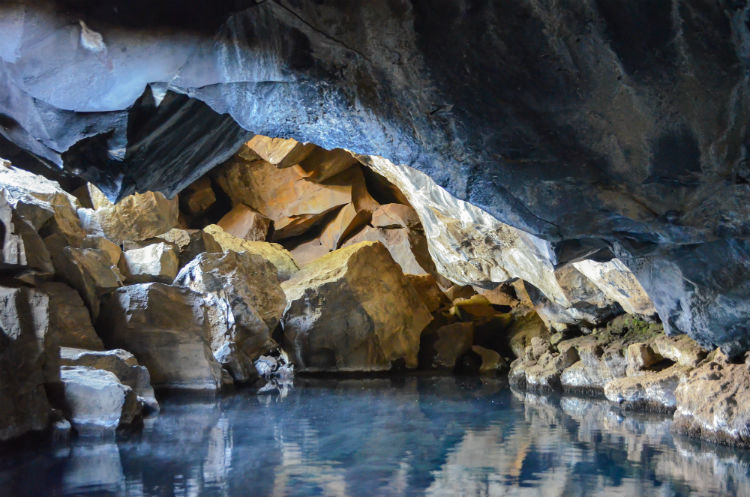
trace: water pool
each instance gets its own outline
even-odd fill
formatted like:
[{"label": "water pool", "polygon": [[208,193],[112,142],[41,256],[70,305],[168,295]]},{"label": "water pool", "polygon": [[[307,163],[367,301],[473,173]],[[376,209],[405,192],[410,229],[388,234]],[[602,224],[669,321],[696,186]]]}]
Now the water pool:
[{"label": "water pool", "polygon": [[510,391],[501,379],[409,376],[385,379],[296,379],[294,388],[261,396],[246,390],[216,399],[176,396],[163,399],[161,414],[145,421],[143,429],[109,439],[84,439],[4,450],[0,455],[0,495],[27,495],[282,496],[369,496],[425,495],[430,496],[586,496],[603,495],[642,496],[713,495],[750,496],[750,452],[690,441],[671,434],[669,417],[622,412],[604,401],[567,397],[546,397]]}]

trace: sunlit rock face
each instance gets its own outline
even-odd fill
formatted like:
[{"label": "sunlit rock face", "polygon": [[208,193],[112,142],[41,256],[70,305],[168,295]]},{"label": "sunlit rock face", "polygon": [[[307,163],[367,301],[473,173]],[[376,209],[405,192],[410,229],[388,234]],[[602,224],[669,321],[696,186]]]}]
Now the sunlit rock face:
[{"label": "sunlit rock face", "polygon": [[[529,1],[361,2],[237,2],[208,9],[188,0],[178,14],[114,0],[97,3],[25,1],[0,7],[1,135],[36,157],[96,183],[112,198],[152,188],[172,195],[229,156],[255,133],[377,155],[425,174],[440,188],[510,228],[482,230],[466,240],[463,252],[475,252],[474,261],[454,260],[471,283],[499,281],[535,270],[511,250],[532,248],[551,267],[611,248],[649,294],[668,331],[688,333],[705,345],[722,345],[733,356],[748,348],[750,301],[750,220],[746,210],[750,197],[747,140],[748,77],[748,6],[740,2],[637,3],[588,0],[541,6]],[[554,301],[559,293],[547,275],[529,280]],[[442,208],[451,220],[465,218],[466,212]]]}]

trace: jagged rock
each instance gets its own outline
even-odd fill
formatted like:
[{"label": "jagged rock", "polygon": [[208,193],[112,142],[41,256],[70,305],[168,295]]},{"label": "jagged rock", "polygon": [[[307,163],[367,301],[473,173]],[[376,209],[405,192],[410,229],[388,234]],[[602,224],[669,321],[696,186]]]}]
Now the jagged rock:
[{"label": "jagged rock", "polygon": [[87,182],[87,183],[76,189],[73,194],[79,201],[84,208],[97,210],[103,207],[107,207],[112,205],[112,203],[102,192],[99,188],[92,184]]},{"label": "jagged rock", "polygon": [[299,269],[290,252],[285,249],[280,245],[275,243],[243,240],[225,232],[222,228],[217,225],[210,225],[204,228],[203,232],[209,235],[220,247],[223,251],[246,252],[264,257],[276,267],[279,279],[283,281],[288,279],[299,270]]},{"label": "jagged rock", "polygon": [[471,351],[478,355],[481,360],[479,371],[481,374],[492,373],[497,373],[497,372],[507,368],[507,363],[498,352],[477,345],[471,346]]},{"label": "jagged rock", "polygon": [[88,248],[100,250],[106,253],[113,266],[118,266],[122,253],[122,249],[116,244],[102,236],[88,235],[81,241],[81,248]]},{"label": "jagged rock", "polygon": [[274,344],[271,334],[279,322],[286,305],[286,297],[279,284],[276,268],[267,260],[259,255],[247,253],[226,252],[201,254],[181,269],[174,281],[174,285],[183,286],[204,294],[212,294],[215,300],[226,302],[227,309],[223,321],[226,325],[218,334],[219,326],[212,327],[211,347],[217,359],[229,369],[236,381],[248,381],[254,374],[253,362],[260,354],[268,351]]},{"label": "jagged rock", "polygon": [[523,357],[524,351],[534,337],[549,338],[549,331],[542,320],[535,311],[532,311],[513,320],[509,328],[506,332],[509,339],[509,345],[513,353],[517,357]]},{"label": "jagged rock", "polygon": [[59,358],[56,358],[53,350],[52,336],[48,341],[48,320],[47,298],[44,294],[28,288],[8,288],[0,287],[0,440],[8,440],[33,430],[43,430],[49,423],[50,407],[45,386],[56,367],[59,372]]},{"label": "jagged rock", "polygon": [[352,173],[347,171],[325,183],[318,183],[305,179],[296,168],[286,168],[280,169],[267,161],[247,161],[237,156],[217,172],[217,182],[231,198],[234,204],[243,203],[274,221],[274,241],[299,235],[322,220],[326,214],[336,208],[352,201]]},{"label": "jagged rock", "polygon": [[453,369],[456,365],[458,359],[472,348],[474,336],[474,327],[472,322],[460,322],[439,327],[432,334],[431,340],[423,341],[423,346],[427,346],[430,349],[432,357],[431,366],[435,368],[444,368]]},{"label": "jagged rock", "polygon": [[696,367],[706,356],[708,352],[703,349],[692,339],[685,335],[674,337],[670,337],[661,335],[654,338],[650,343],[653,350],[664,358],[667,358],[674,362],[685,366]]},{"label": "jagged rock", "polygon": [[173,244],[179,251],[179,267],[182,267],[201,253],[206,252],[222,252],[222,247],[211,234],[202,230],[190,230],[174,228],[160,235],[155,238]]},{"label": "jagged rock", "polygon": [[451,312],[460,319],[467,320],[478,320],[492,317],[499,314],[485,296],[477,294],[469,298],[458,298],[453,301],[453,305]]},{"label": "jagged rock", "polygon": [[177,251],[172,244],[164,243],[152,243],[141,248],[137,248],[124,251],[120,263],[120,270],[126,277],[127,283],[142,283],[152,281],[170,283],[177,274],[179,267],[179,261]]},{"label": "jagged rock", "polygon": [[196,215],[204,212],[216,202],[216,196],[211,184],[210,178],[202,177],[188,186],[180,195],[180,199],[189,215]]},{"label": "jagged rock", "polygon": [[345,247],[365,241],[379,241],[388,249],[392,257],[401,267],[404,273],[413,274],[436,274],[435,268],[427,248],[427,243],[423,234],[419,232],[405,228],[395,229],[382,229],[368,226],[350,238],[342,245]]},{"label": "jagged rock", "polygon": [[78,291],[91,312],[91,316],[95,320],[99,314],[99,300],[102,295],[121,286],[122,282],[122,276],[117,267],[112,264],[108,254],[101,250],[66,247],[54,256],[54,261],[57,272],[67,283]]},{"label": "jagged rock", "polygon": [[298,164],[317,148],[314,144],[306,143],[300,143],[293,139],[271,138],[260,135],[256,135],[246,143],[247,148],[264,160],[281,168],[289,167],[293,165]]},{"label": "jagged rock", "polygon": [[517,359],[511,364],[511,370],[509,374],[509,380],[513,385],[533,390],[540,390],[545,391],[558,390],[562,387],[560,378],[563,371],[577,362],[579,358],[574,348],[569,348],[556,353],[549,350],[542,352],[550,344],[539,337],[534,337],[531,344],[526,348],[525,357]]},{"label": "jagged rock", "polygon": [[161,192],[146,192],[146,193],[127,196],[115,204],[104,205],[95,210],[94,216],[106,237],[113,241],[120,242],[124,240],[139,241],[157,236],[177,226],[179,210],[177,197],[169,201]]},{"label": "jagged rock", "polygon": [[378,209],[373,212],[372,217],[371,226],[378,228],[398,228],[421,229],[421,224],[417,214],[412,207],[405,205],[394,203],[381,205]]},{"label": "jagged rock", "polygon": [[604,393],[608,400],[629,408],[672,411],[676,404],[675,391],[679,384],[687,375],[691,368],[679,365],[674,365],[661,371],[646,372],[638,376],[617,378],[607,382],[604,388]]},{"label": "jagged rock", "polygon": [[320,147],[315,147],[306,157],[298,162],[299,173],[308,180],[318,182],[324,181],[348,169],[358,163],[351,153],[342,149],[327,150]]},{"label": "jagged rock", "polygon": [[60,373],[63,386],[66,416],[77,431],[86,432],[105,430],[113,430],[121,426],[130,424],[139,416],[142,409],[132,388],[121,383],[116,375],[108,371],[81,366],[62,366]]},{"label": "jagged rock", "polygon": [[294,372],[294,366],[290,362],[288,355],[284,350],[279,348],[271,351],[259,357],[254,363],[260,377],[267,380],[274,379],[287,382],[293,380]]},{"label": "jagged rock", "polygon": [[588,260],[572,263],[574,267],[594,284],[609,299],[619,304],[626,313],[647,316],[652,316],[656,314],[656,310],[646,292],[633,274],[620,260],[615,258],[607,262],[599,262]]},{"label": "jagged rock", "polygon": [[178,288],[156,283],[146,283],[122,287],[113,292],[104,299],[97,327],[106,346],[112,348],[121,348],[132,352],[141,364],[148,368],[154,387],[180,388],[198,390],[216,390],[221,387],[222,379],[221,367],[214,357],[210,345],[211,332],[204,307],[205,303],[202,295],[185,288]]},{"label": "jagged rock", "polygon": [[329,251],[339,248],[344,240],[361,228],[369,221],[371,214],[367,211],[358,211],[354,205],[350,203],[340,208],[332,220],[324,226],[318,238],[322,247]]},{"label": "jagged rock", "polygon": [[374,371],[390,369],[393,361],[403,360],[407,367],[416,368],[420,334],[432,317],[384,246],[379,243],[365,242],[337,250],[304,267],[289,280],[281,283],[288,302],[282,321],[285,340],[300,371]]},{"label": "jagged rock", "polygon": [[446,295],[442,292],[435,279],[432,275],[426,274],[414,275],[416,274],[405,274],[406,279],[410,282],[415,289],[420,299],[425,305],[431,313],[435,313],[440,308],[450,305],[450,301]]},{"label": "jagged rock", "polygon": [[18,271],[27,268],[38,270],[44,273],[54,273],[54,268],[49,253],[42,239],[29,223],[22,219],[20,215],[12,209],[5,199],[4,193],[0,191],[0,243],[0,268],[6,268],[10,270]]},{"label": "jagged rock", "polygon": [[225,230],[224,231],[238,238],[253,241],[266,241],[267,236],[271,225],[271,220],[254,210],[239,202],[225,215],[216,224]]},{"label": "jagged rock", "polygon": [[121,383],[131,388],[138,397],[138,401],[144,404],[149,410],[154,411],[159,410],[159,405],[155,397],[154,391],[151,385],[149,371],[144,366],[140,366],[135,358],[130,352],[121,349],[107,350],[92,350],[63,346],[60,350],[60,362],[62,366],[83,366],[89,368],[108,371],[114,374]]},{"label": "jagged rock", "polygon": [[45,282],[38,288],[49,297],[49,307],[54,311],[50,313],[49,321],[50,329],[57,336],[61,347],[75,347],[96,350],[102,350],[104,347],[93,326],[89,312],[77,291],[62,282]]},{"label": "jagged rock", "polygon": [[674,416],[674,429],[679,432],[714,442],[747,447],[750,446],[750,366],[747,362],[738,364],[730,363],[723,354],[715,352],[714,356],[689,373],[675,390],[676,408]]},{"label": "jagged rock", "polygon": [[475,291],[485,297],[492,305],[506,306],[516,310],[521,304],[521,300],[517,297],[513,287],[507,284],[499,284],[494,288],[490,289],[486,289],[479,287],[474,288]]},{"label": "jagged rock", "polygon": [[628,363],[626,373],[627,371],[628,376],[634,376],[640,371],[648,368],[660,362],[663,358],[662,356],[654,352],[654,351],[650,345],[646,343],[636,343],[628,346],[627,351],[627,359]]}]

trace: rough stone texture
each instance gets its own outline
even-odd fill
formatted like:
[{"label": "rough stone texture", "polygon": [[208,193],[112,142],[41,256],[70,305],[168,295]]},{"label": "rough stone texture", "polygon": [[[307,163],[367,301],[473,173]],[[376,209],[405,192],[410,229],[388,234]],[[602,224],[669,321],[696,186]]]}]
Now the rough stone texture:
[{"label": "rough stone texture", "polygon": [[104,299],[97,327],[104,342],[107,347],[124,349],[132,352],[141,364],[148,368],[154,386],[199,390],[218,390],[221,386],[221,367],[214,357],[210,347],[211,332],[204,308],[205,301],[201,295],[186,288],[176,288],[157,283],[148,283],[126,286],[118,289]]},{"label": "rough stone texture", "polygon": [[49,252],[40,236],[29,223],[24,220],[7,202],[4,193],[0,191],[0,269],[16,271],[26,269],[32,269],[47,273],[55,272]]},{"label": "rough stone texture", "polygon": [[544,323],[534,310],[524,315],[517,317],[512,323],[506,333],[509,338],[509,346],[516,357],[523,357],[525,348],[531,344],[531,339],[537,336],[544,338],[549,338],[549,331]]},{"label": "rough stone texture", "polygon": [[[79,3],[25,0],[4,5],[1,17],[6,40],[0,47],[2,136],[37,156],[98,183],[113,197],[159,187],[171,195],[225,159],[254,132],[385,157],[402,169],[411,188],[402,188],[420,216],[440,271],[458,283],[493,283],[521,276],[557,302],[556,286],[541,271],[612,246],[646,290],[670,332],[686,332],[704,345],[721,345],[734,357],[749,347],[750,280],[747,141],[748,75],[748,6],[742,2],[560,2],[543,6],[531,1],[376,2],[233,3],[195,12],[200,2],[187,1],[178,16],[154,11],[146,2],[115,10],[113,0],[85,13]],[[103,51],[81,43],[82,21],[102,37]],[[495,221],[476,223],[482,216],[456,203],[456,197],[484,209]],[[496,220],[526,232],[528,236],[498,225]],[[435,180],[426,184],[422,172]]]},{"label": "rough stone texture", "polygon": [[123,252],[120,262],[120,270],[125,275],[127,283],[142,283],[152,281],[170,283],[177,274],[179,267],[178,253],[172,244],[164,243],[153,243],[141,248],[127,250]]},{"label": "rough stone texture", "polygon": [[471,347],[471,351],[478,355],[481,360],[479,371],[481,374],[496,373],[503,369],[507,369],[507,364],[497,351],[475,345]]},{"label": "rough stone texture", "polygon": [[76,347],[95,350],[103,350],[103,344],[92,324],[90,313],[76,290],[61,282],[45,282],[38,288],[48,296],[51,312],[49,318],[50,329],[57,335],[60,346],[67,347]]},{"label": "rough stone texture", "polygon": [[441,308],[449,305],[450,301],[440,288],[432,275],[424,274],[417,275],[413,274],[405,274],[406,278],[416,291],[418,296],[432,314]]},{"label": "rough stone texture", "polygon": [[416,211],[409,206],[395,203],[385,204],[381,206],[373,212],[372,217],[371,226],[378,228],[402,228],[421,229],[421,225]]},{"label": "rough stone texture", "polygon": [[680,383],[675,392],[677,408],[674,417],[674,426],[677,431],[715,442],[750,447],[750,363],[730,364],[722,354],[716,354],[714,358],[705,362],[699,367],[693,370],[684,381]]},{"label": "rough stone texture", "polygon": [[260,135],[255,135],[245,145],[260,158],[281,168],[289,167],[299,163],[317,148],[314,144],[308,144],[300,143],[293,139],[273,138]]},{"label": "rough stone texture", "polygon": [[64,391],[64,399],[66,406],[66,416],[77,431],[86,433],[91,431],[108,430],[113,430],[122,425],[130,424],[140,414],[141,408],[133,389],[121,383],[116,375],[108,371],[82,366],[63,366],[60,373]]},{"label": "rough stone texture", "polygon": [[78,291],[91,312],[92,318],[96,319],[99,313],[99,300],[100,296],[122,285],[122,276],[117,267],[112,264],[108,254],[103,251],[95,249],[82,249],[70,247],[65,247],[61,252],[54,254],[54,261],[57,272],[67,283]]},{"label": "rough stone texture", "polygon": [[234,206],[231,211],[222,217],[216,224],[227,232],[239,238],[252,241],[266,241],[270,226],[271,220],[243,204],[239,203]]},{"label": "rough stone texture", "polygon": [[320,147],[316,147],[309,155],[300,161],[298,166],[304,176],[309,180],[317,182],[321,182],[333,177],[358,163],[357,159],[353,157],[351,153],[342,149],[326,150]]},{"label": "rough stone texture", "polygon": [[289,280],[281,283],[288,302],[282,321],[285,340],[297,366],[300,371],[377,371],[390,369],[393,361],[402,360],[407,367],[416,367],[421,332],[433,318],[384,246],[376,242],[362,242],[333,252],[304,267]]},{"label": "rough stone texture", "polygon": [[675,390],[688,373],[690,368],[679,365],[675,365],[661,371],[640,376],[619,378],[609,381],[604,387],[604,392],[607,399],[628,408],[659,410],[670,411],[676,407]]},{"label": "rough stone texture", "polygon": [[647,294],[634,275],[620,260],[616,258],[606,262],[599,262],[588,260],[573,263],[573,267],[587,278],[609,299],[619,304],[626,313],[636,315],[651,316],[656,314],[656,310]]},{"label": "rough stone texture", "polygon": [[127,196],[115,204],[105,205],[95,210],[94,216],[106,237],[117,242],[125,240],[140,241],[156,236],[173,228],[178,224],[179,211],[177,198],[169,200],[161,192],[146,192],[146,193]]},{"label": "rough stone texture", "polygon": [[60,350],[60,361],[62,366],[79,366],[108,371],[114,374],[121,383],[131,388],[141,402],[151,410],[158,410],[159,406],[150,382],[150,375],[148,369],[139,365],[135,357],[130,352],[120,349],[101,351],[94,351],[81,348],[76,348],[63,346]]},{"label": "rough stone texture", "polygon": [[174,281],[174,285],[187,287],[203,294],[211,294],[215,302],[220,300],[227,310],[223,316],[224,328],[212,327],[214,331],[222,331],[211,335],[211,347],[216,357],[232,374],[236,381],[246,381],[255,375],[252,362],[261,354],[270,350],[274,345],[271,335],[281,319],[286,303],[285,295],[279,284],[276,268],[267,260],[258,254],[228,252],[201,254],[181,269]]},{"label": "rough stone texture", "polygon": [[210,225],[202,229],[204,233],[208,234],[223,251],[246,252],[264,257],[276,267],[279,279],[282,281],[289,279],[299,269],[290,252],[285,249],[280,245],[275,243],[243,240],[227,233],[217,225]]},{"label": "rough stone texture", "polygon": [[48,327],[47,297],[43,294],[27,288],[8,288],[0,287],[0,440],[7,440],[21,435],[32,430],[41,430],[47,427],[49,421],[50,407],[44,385],[47,380],[45,370],[51,370],[50,366],[59,367],[59,358],[54,358],[46,338]]},{"label": "rough stone texture", "polygon": [[92,235],[88,235],[81,241],[81,248],[90,248],[100,250],[106,253],[113,266],[117,266],[119,264],[122,253],[120,246],[101,236]]},{"label": "rough stone texture", "polygon": [[202,230],[187,230],[178,228],[174,228],[160,235],[157,238],[173,244],[179,249],[179,266],[182,267],[201,253],[206,252],[222,252],[222,247],[215,239],[212,235]]},{"label": "rough stone texture", "polygon": [[429,254],[425,237],[423,233],[406,228],[388,229],[375,228],[368,226],[350,238],[342,246],[347,246],[366,241],[377,241],[386,246],[394,259],[401,267],[404,273],[413,274],[437,274],[434,264]]},{"label": "rough stone texture", "polygon": [[471,349],[474,338],[474,327],[472,322],[460,322],[440,327],[434,331],[434,336],[431,345],[433,354],[432,363],[432,367],[452,369],[456,366],[456,362],[460,357]]}]

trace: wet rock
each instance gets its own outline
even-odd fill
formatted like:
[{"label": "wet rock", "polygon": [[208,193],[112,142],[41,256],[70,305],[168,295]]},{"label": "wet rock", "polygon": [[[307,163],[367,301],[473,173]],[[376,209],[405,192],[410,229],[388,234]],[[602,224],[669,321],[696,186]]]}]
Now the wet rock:
[{"label": "wet rock", "polygon": [[246,252],[262,256],[270,262],[276,267],[280,282],[286,280],[299,270],[299,269],[290,252],[285,249],[280,245],[275,243],[243,240],[225,232],[222,228],[217,225],[210,225],[204,228],[203,232],[209,235],[222,251]]},{"label": "wet rock", "polygon": [[706,361],[688,374],[675,390],[676,408],[674,416],[674,427],[676,431],[709,441],[746,447],[750,446],[750,373],[747,363],[732,364],[722,353],[716,353],[712,359]]},{"label": "wet rock", "polygon": [[474,327],[472,322],[460,322],[442,326],[431,332],[428,337],[423,337],[422,342],[422,347],[427,349],[428,353],[431,357],[431,367],[442,369],[453,369],[456,365],[459,358],[471,349],[474,338]]},{"label": "wet rock", "polygon": [[608,400],[619,404],[627,408],[645,410],[671,411],[676,407],[675,390],[688,373],[690,368],[679,365],[675,365],[661,371],[645,372],[638,376],[617,378],[610,381],[604,386],[604,393]]},{"label": "wet rock", "polygon": [[442,291],[438,285],[435,278],[431,275],[427,274],[405,274],[406,278],[416,291],[420,299],[425,305],[431,313],[435,313],[439,309],[447,306],[451,303],[447,296]]},{"label": "wet rock", "polygon": [[128,351],[120,349],[106,350],[92,350],[63,346],[60,350],[60,361],[62,366],[81,366],[89,368],[108,371],[114,374],[121,383],[131,388],[137,396],[139,402],[146,406],[149,411],[155,411],[159,409],[159,405],[155,397],[154,391],[151,385],[149,371],[144,366],[140,366],[136,358]]},{"label": "wet rock", "polygon": [[67,283],[78,291],[89,309],[94,320],[99,314],[99,302],[101,296],[121,286],[123,278],[117,267],[112,265],[110,257],[106,252],[95,249],[84,249],[69,247],[65,247],[62,251],[56,254],[54,260],[57,272]]},{"label": "wet rock", "polygon": [[52,377],[51,372],[57,367],[59,372],[59,361],[51,347],[51,341],[45,340],[48,329],[48,320],[47,298],[44,294],[28,288],[8,288],[0,287],[0,440],[6,440],[17,437],[33,430],[42,430],[48,426],[50,411],[50,406],[44,385]]},{"label": "wet rock", "polygon": [[382,229],[368,226],[347,240],[342,246],[350,246],[365,241],[374,241],[381,242],[389,251],[394,260],[400,265],[404,273],[413,274],[436,274],[436,270],[429,253],[424,235],[420,232],[404,228],[394,229]]},{"label": "wet rock", "polygon": [[573,263],[573,267],[587,278],[609,299],[619,304],[626,313],[645,316],[652,316],[656,314],[656,310],[646,292],[633,274],[620,260],[616,258],[606,262],[599,262],[588,260]]},{"label": "wet rock", "polygon": [[246,240],[255,241],[266,241],[271,223],[270,219],[243,204],[240,203],[235,205],[232,209],[217,222],[217,225],[233,236]]},{"label": "wet rock", "polygon": [[38,288],[49,297],[49,305],[52,310],[49,319],[50,330],[57,335],[60,345],[64,347],[76,347],[102,351],[104,347],[92,324],[90,313],[77,291],[62,282],[45,282]]},{"label": "wet rock", "polygon": [[294,372],[294,365],[291,363],[287,354],[283,349],[278,348],[260,356],[254,363],[257,371],[261,378],[268,380],[273,379],[285,382],[289,382],[293,380]]},{"label": "wet rock", "polygon": [[104,205],[95,210],[94,217],[108,239],[118,242],[125,240],[140,241],[159,235],[177,226],[179,211],[177,198],[169,200],[161,192],[146,192],[146,193],[127,196],[115,204]]},{"label": "wet rock", "polygon": [[217,359],[228,368],[237,381],[247,381],[254,375],[253,362],[260,354],[270,350],[274,343],[270,335],[279,322],[286,305],[286,297],[279,284],[276,268],[266,259],[256,254],[231,252],[201,254],[181,269],[174,281],[174,285],[187,287],[195,291],[213,296],[213,302],[224,301],[227,308],[222,318],[216,321],[226,323],[223,329],[216,326],[212,327],[211,347]]},{"label": "wet rock", "polygon": [[132,352],[141,364],[149,369],[153,386],[199,390],[218,390],[221,386],[221,367],[214,357],[210,345],[211,331],[204,307],[205,303],[202,295],[186,288],[178,288],[156,283],[146,283],[122,287],[107,296],[102,303],[102,312],[96,326],[106,346],[112,348],[121,348]]},{"label": "wet rock", "polygon": [[131,424],[141,412],[141,406],[138,402],[136,395],[130,387],[122,384],[115,374],[108,371],[81,366],[62,366],[60,373],[63,386],[66,416],[77,431],[84,433],[103,430],[113,430],[121,426]]},{"label": "wet rock", "polygon": [[173,245],[165,243],[153,243],[140,248],[131,249],[123,252],[119,267],[125,276],[128,283],[142,283],[152,281],[170,283],[176,275],[179,268],[178,252]]},{"label": "wet rock", "polygon": [[416,368],[420,334],[432,317],[384,246],[378,243],[365,242],[334,251],[306,266],[282,285],[288,302],[282,321],[285,341],[300,371],[377,371],[390,369],[393,361],[403,360],[407,367]]}]

